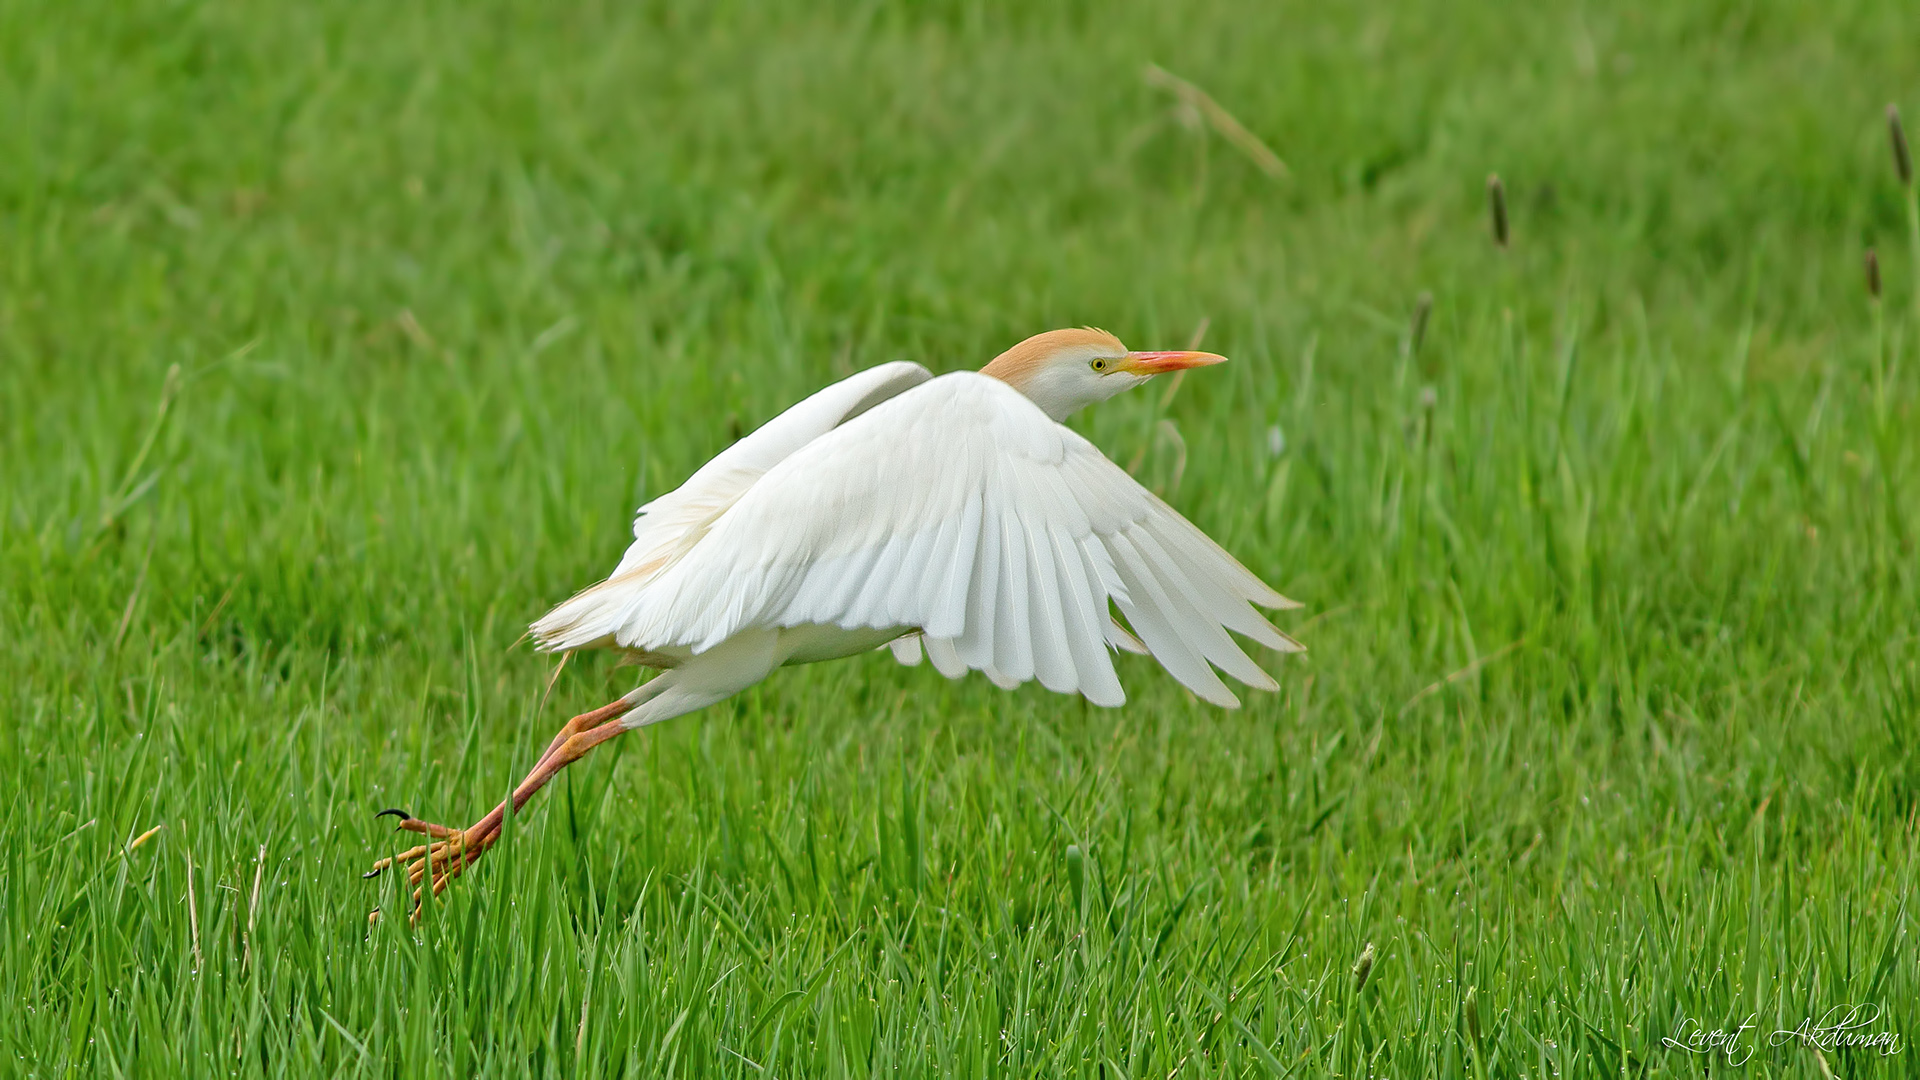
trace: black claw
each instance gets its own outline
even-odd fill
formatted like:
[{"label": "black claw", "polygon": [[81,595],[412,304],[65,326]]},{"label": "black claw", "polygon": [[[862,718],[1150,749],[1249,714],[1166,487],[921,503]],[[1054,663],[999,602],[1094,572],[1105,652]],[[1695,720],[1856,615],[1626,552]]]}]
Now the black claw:
[{"label": "black claw", "polygon": [[377,877],[383,872],[384,868],[378,868],[362,874],[363,879],[369,879]]},{"label": "black claw", "polygon": [[376,819],[390,815],[400,818],[404,821],[412,818],[412,816],[408,811],[396,808],[389,808],[376,812]]}]

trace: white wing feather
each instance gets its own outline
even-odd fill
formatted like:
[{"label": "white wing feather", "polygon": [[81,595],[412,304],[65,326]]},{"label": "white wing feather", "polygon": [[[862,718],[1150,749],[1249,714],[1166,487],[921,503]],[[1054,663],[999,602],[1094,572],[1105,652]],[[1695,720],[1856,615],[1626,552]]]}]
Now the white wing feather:
[{"label": "white wing feather", "polygon": [[836,426],[862,414],[880,402],[933,377],[918,364],[902,361],[869,368],[814,393],[715,456],[678,488],[639,507],[634,524],[634,540],[609,578],[575,596],[532,625],[533,635],[547,647],[569,649],[611,644],[636,593],[689,551],[705,536],[712,524],[760,480],[769,469]]},{"label": "white wing feather", "polygon": [[[534,629],[544,648],[565,649],[611,641],[636,651],[707,651],[745,629],[810,625],[921,631],[920,648],[901,645],[895,656],[914,663],[921,652],[949,677],[975,668],[1002,686],[1037,678],[1051,690],[1081,693],[1098,705],[1124,702],[1107,646],[1150,651],[1178,680],[1211,703],[1238,704],[1213,668],[1257,688],[1276,685],[1231,639],[1228,629],[1285,652],[1301,648],[1252,608],[1293,606],[1070,429],[1054,422],[1020,393],[992,377],[959,372],[906,388],[780,454],[643,580],[607,590],[611,595],[594,609],[618,617],[567,626],[557,610]],[[1131,633],[1112,618],[1113,605],[1126,617]]]}]

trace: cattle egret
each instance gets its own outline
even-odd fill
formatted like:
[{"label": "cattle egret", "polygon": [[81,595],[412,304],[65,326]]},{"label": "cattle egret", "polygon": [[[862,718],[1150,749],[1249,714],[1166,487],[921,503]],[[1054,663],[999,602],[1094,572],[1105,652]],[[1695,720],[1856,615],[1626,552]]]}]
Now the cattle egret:
[{"label": "cattle egret", "polygon": [[1214,667],[1252,688],[1277,689],[1227,631],[1283,653],[1302,649],[1252,607],[1297,608],[1062,422],[1071,414],[1162,374],[1224,361],[1205,351],[1133,352],[1103,330],[1067,329],[1040,334],[1015,345],[979,371],[934,376],[917,364],[897,361],[866,370],[817,392],[716,456],[677,489],[640,507],[630,548],[612,574],[532,623],[531,634],[542,651],[611,648],[662,672],[614,702],[568,721],[509,799],[464,831],[431,824],[398,810],[382,811],[430,842],[376,863],[369,877],[399,861],[414,885],[415,919],[426,887],[437,894],[498,839],[503,822],[559,771],[615,735],[710,706],[753,685],[781,666],[844,657],[886,645],[907,665],[925,658],[950,679],[975,669],[1006,689],[1031,680],[1106,707],[1125,703],[1108,649],[1148,653],[1203,700],[1228,708],[1239,704]]}]

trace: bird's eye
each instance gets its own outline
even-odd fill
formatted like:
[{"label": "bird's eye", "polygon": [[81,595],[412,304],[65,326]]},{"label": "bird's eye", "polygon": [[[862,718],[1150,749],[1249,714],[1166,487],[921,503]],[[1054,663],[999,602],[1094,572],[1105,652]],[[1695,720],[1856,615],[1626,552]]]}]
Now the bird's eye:
[{"label": "bird's eye", "polygon": [[1097,358],[1091,361],[1092,370],[1096,372],[1103,372],[1107,369],[1108,361],[1103,358]]}]

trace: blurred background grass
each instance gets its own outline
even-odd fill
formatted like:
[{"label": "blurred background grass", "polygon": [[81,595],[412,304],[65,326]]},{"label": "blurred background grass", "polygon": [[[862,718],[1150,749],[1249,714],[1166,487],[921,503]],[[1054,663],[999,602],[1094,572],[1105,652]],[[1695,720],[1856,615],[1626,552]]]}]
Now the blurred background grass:
[{"label": "blurred background grass", "polygon": [[[1903,1037],[1920,1017],[1912,920],[1920,660],[1915,638],[1915,272],[1881,110],[1920,101],[1909,14],[1898,3],[1667,5],[507,5],[0,4],[0,702],[7,828],[0,831],[0,1039],[19,1073],[269,1074],[1672,1075],[1702,1066],[1660,1040],[1696,1023],[1789,1027],[1840,1002],[1877,1002]],[[1204,340],[1235,363],[1101,408],[1078,426],[1308,610],[1284,623],[1313,649],[1238,713],[1202,707],[1148,663],[1123,662],[1124,711],[864,660],[785,672],[733,702],[619,742],[555,786],[417,933],[363,915],[399,897],[356,876],[395,841],[369,814],[388,804],[459,822],[498,799],[564,718],[632,685],[604,659],[570,665],[543,706],[550,663],[513,644],[527,621],[616,562],[633,507],[822,382],[890,358],[970,368],[1031,331],[1087,322],[1148,348]],[[1286,161],[1275,179],[1142,75],[1150,61],[1202,87]],[[1512,248],[1489,241],[1483,184],[1497,170],[1510,192]],[[1827,1053],[1841,1076],[1900,1076],[1910,1057]],[[1747,1069],[1812,1076],[1811,1050],[1761,1047]],[[1884,312],[1869,304],[1859,266],[1876,244],[1887,276]]]}]

